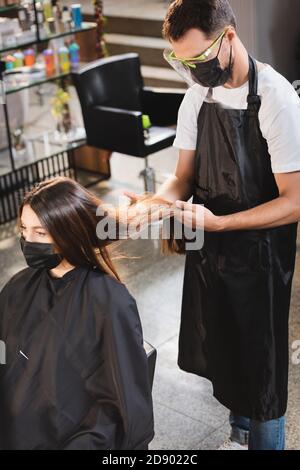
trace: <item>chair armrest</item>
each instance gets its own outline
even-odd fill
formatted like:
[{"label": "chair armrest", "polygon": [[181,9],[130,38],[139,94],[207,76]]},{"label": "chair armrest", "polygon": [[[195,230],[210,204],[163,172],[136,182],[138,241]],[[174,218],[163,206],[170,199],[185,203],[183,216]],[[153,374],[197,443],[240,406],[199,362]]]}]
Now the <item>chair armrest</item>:
[{"label": "chair armrest", "polygon": [[187,90],[179,90],[173,91],[170,89],[157,89],[149,87],[143,87],[141,98],[143,113],[149,115],[153,125],[160,126],[169,126],[177,124],[178,115],[178,111]]},{"label": "chair armrest", "polygon": [[149,377],[151,389],[153,388],[153,384],[155,371],[157,355],[157,350],[149,343],[144,340],[143,342],[144,348],[146,352],[148,361]]},{"label": "chair armrest", "polygon": [[87,109],[85,113],[84,119],[87,135],[87,144],[95,147],[135,156],[144,156],[145,149],[142,119],[142,113],[137,111],[130,111],[121,109],[102,106],[94,106]]}]

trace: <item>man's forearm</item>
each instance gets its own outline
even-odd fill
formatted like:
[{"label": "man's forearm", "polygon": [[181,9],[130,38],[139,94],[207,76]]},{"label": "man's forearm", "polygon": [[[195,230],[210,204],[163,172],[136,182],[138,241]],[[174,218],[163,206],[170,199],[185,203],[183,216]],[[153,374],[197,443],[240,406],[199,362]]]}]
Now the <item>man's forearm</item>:
[{"label": "man's forearm", "polygon": [[156,194],[158,196],[167,200],[171,202],[175,202],[177,200],[182,200],[187,201],[192,195],[192,191],[191,184],[187,180],[181,179],[174,175],[167,179],[160,188]]},{"label": "man's forearm", "polygon": [[219,217],[220,231],[247,230],[264,229],[273,228],[297,222],[300,220],[300,203],[293,200],[285,196],[282,196],[274,200],[249,210],[226,216]]}]

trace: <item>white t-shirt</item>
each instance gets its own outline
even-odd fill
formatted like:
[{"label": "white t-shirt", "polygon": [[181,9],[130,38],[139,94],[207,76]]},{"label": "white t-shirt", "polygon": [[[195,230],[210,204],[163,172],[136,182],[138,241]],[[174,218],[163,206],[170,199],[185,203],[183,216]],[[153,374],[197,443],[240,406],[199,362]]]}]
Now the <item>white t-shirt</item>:
[{"label": "white t-shirt", "polygon": [[[271,157],[272,169],[273,173],[286,173],[300,171],[300,99],[292,85],[269,65],[265,65],[258,73],[258,93],[261,98],[261,107],[259,113],[259,119],[261,131],[268,144],[269,153]],[[195,150],[197,141],[197,124],[199,112],[203,102],[206,98],[208,89],[196,84],[188,89],[179,110],[176,137],[173,146],[180,149]],[[247,109],[247,98],[249,90],[248,81],[242,87],[231,89],[220,87],[213,88],[212,99],[227,108],[242,109]]]}]

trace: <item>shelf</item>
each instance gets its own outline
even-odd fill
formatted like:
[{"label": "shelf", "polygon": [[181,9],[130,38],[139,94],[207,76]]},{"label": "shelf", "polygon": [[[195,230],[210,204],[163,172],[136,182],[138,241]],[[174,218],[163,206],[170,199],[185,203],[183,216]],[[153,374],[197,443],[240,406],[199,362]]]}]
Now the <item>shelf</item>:
[{"label": "shelf", "polygon": [[[47,131],[38,135],[30,137],[25,136],[26,148],[20,152],[13,151],[15,167],[16,169],[21,168],[29,164],[48,158],[54,157],[63,153],[73,150],[82,146],[86,143],[84,132],[82,128],[77,128],[78,136],[78,140],[71,141],[67,142],[62,139],[58,140],[58,135],[56,131]],[[0,152],[0,176],[11,171],[8,149],[2,149]]]},{"label": "shelf", "polygon": [[71,73],[72,72],[68,73],[60,73],[53,75],[50,77],[46,77],[37,79],[33,79],[33,80],[27,83],[17,85],[6,89],[6,95],[12,94],[32,87],[44,84],[45,83],[52,81],[54,81],[61,78],[68,77]]},{"label": "shelf", "polygon": [[38,40],[37,39],[29,41],[22,43],[15,44],[5,48],[0,49],[0,53],[3,53],[14,50],[14,49],[18,49],[22,48],[41,43],[47,42],[51,40],[72,35],[74,34],[92,30],[96,28],[97,24],[94,22],[83,22],[81,28],[74,28],[69,31],[66,31],[61,33],[57,33],[43,37]]},{"label": "shelf", "polygon": [[51,131],[45,131],[36,135],[34,135],[25,139],[28,144],[33,145],[33,152],[35,157],[41,153],[41,146],[45,157],[51,156],[60,152],[64,152],[78,147],[85,143],[86,137],[85,129],[81,127],[75,127],[70,133],[68,137],[64,134],[61,133],[55,130]]},{"label": "shelf", "polygon": [[[6,95],[12,94],[17,92],[43,84],[49,82],[54,81],[58,79],[65,78],[72,75],[72,71],[68,72],[55,72],[53,75],[36,78],[33,77],[26,80],[26,74],[24,74],[24,82],[9,85],[6,79],[11,75],[13,76],[14,74],[9,74],[4,76],[4,81],[6,85]],[[85,64],[81,63],[80,66]],[[11,82],[12,84],[12,79]]]},{"label": "shelf", "polygon": [[[67,152],[84,144],[86,139],[81,136],[79,141],[77,134],[75,142],[68,142],[64,139],[51,138],[51,142],[41,138],[33,139],[29,136],[24,135],[24,139],[26,143],[24,151],[16,151],[12,146],[10,137],[11,135],[8,104],[5,100],[3,104],[6,134],[8,148],[0,149],[0,175],[5,173],[8,168],[11,170],[19,168],[31,163],[40,162],[41,158],[48,161],[53,157],[53,163],[58,156],[65,158]],[[58,26],[56,33],[50,33],[43,27],[38,25],[37,11],[34,7],[34,24],[29,31],[17,31],[5,40],[5,36],[2,37],[0,49],[0,54],[3,60],[3,55],[7,53],[33,46],[37,46],[44,43],[47,48],[47,43],[52,40],[67,37],[71,37],[79,33],[97,29],[97,23],[90,21],[84,21],[80,28],[74,28],[62,31],[63,25]],[[6,75],[6,80],[7,88],[6,93],[10,94],[48,82],[71,76],[72,72],[61,72],[58,70],[51,76],[47,76],[42,73],[28,74],[26,68],[22,75],[18,74],[16,77]],[[15,16],[19,5],[15,2],[14,4],[0,7],[0,17],[6,16],[10,17]],[[12,11],[12,15],[4,13]],[[37,0],[32,0],[35,6]]]}]

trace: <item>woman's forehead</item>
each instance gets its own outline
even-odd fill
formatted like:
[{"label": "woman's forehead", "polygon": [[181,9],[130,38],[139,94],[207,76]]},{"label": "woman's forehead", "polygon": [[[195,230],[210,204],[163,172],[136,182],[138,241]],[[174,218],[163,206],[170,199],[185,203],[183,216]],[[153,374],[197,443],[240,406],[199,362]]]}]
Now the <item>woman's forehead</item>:
[{"label": "woman's forehead", "polygon": [[40,220],[37,215],[33,210],[27,203],[26,205],[24,205],[21,216],[21,222],[29,226],[36,227],[42,227],[41,221]]}]

